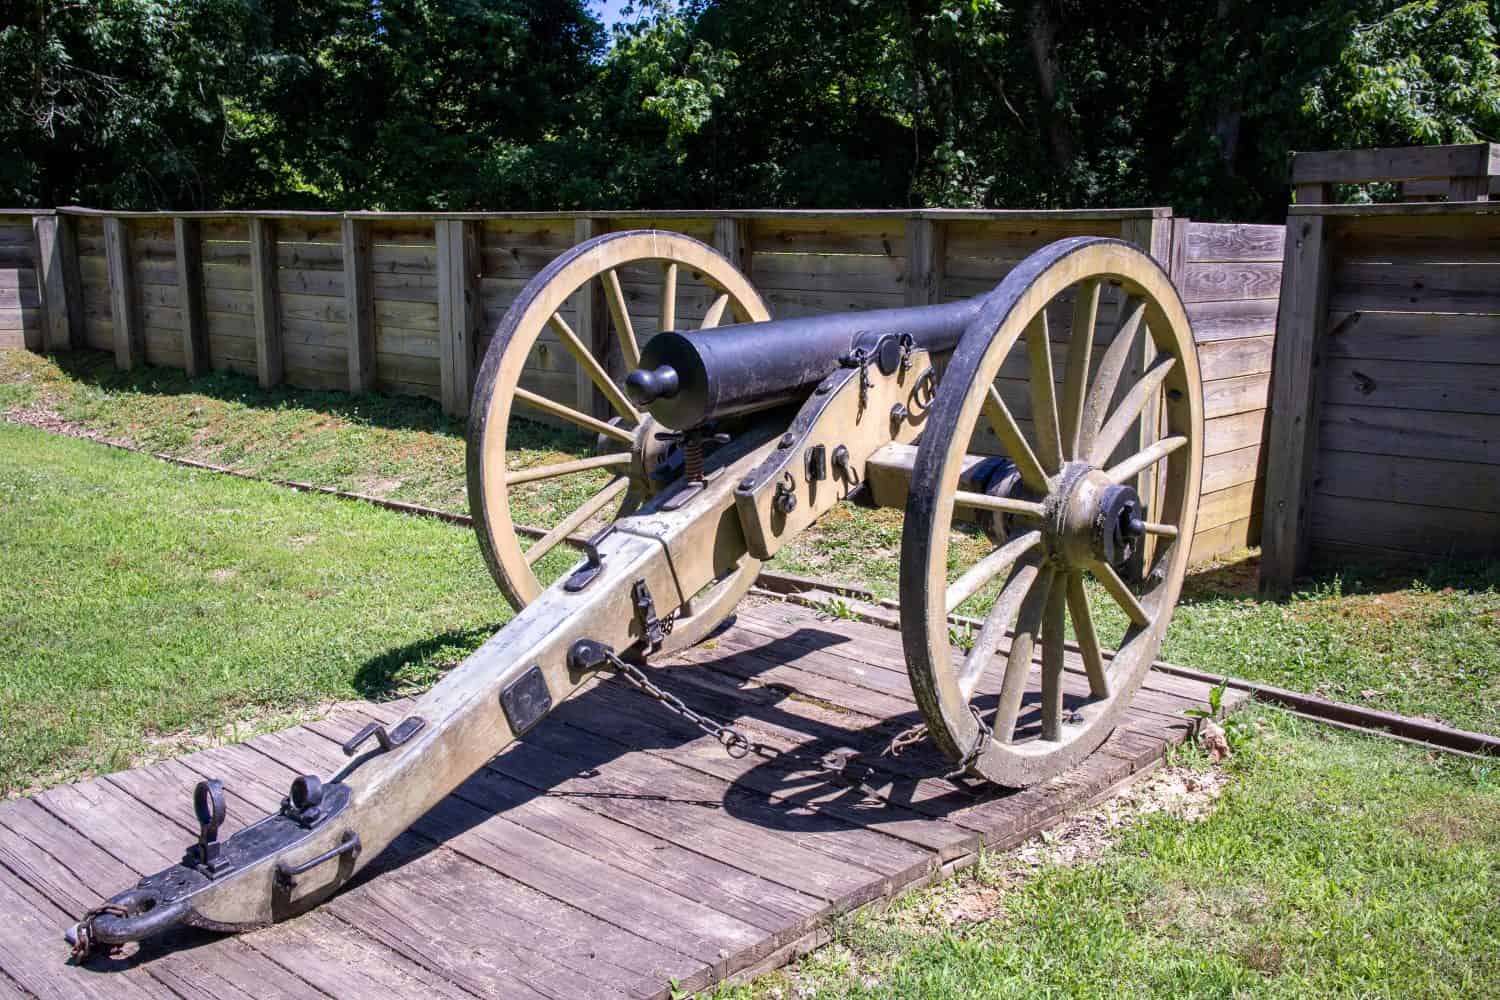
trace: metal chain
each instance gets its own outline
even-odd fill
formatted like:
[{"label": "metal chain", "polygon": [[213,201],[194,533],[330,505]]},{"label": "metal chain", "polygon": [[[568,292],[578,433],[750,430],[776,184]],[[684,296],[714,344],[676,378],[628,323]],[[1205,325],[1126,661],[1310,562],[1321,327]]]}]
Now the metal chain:
[{"label": "metal chain", "polygon": [[765,752],[775,750],[751,741],[739,730],[696,712],[674,694],[656,685],[639,667],[624,660],[612,652],[605,652],[609,662],[625,680],[649,697],[657,701],[674,714],[688,721],[720,743],[731,758],[740,759],[753,752],[766,756],[772,755]]},{"label": "metal chain", "polygon": [[[74,960],[81,961],[92,953],[97,945],[93,935],[94,921],[98,916],[107,915],[125,918],[130,916],[129,911],[121,905],[110,903],[105,903],[87,911],[75,927],[71,956]],[[110,952],[114,950],[115,946],[110,946]]]},{"label": "metal chain", "polygon": [[[868,785],[849,770],[849,766],[860,754],[852,749],[842,748],[817,757],[792,751],[787,751],[749,739],[741,730],[696,711],[671,692],[654,683],[640,667],[605,649],[604,654],[612,668],[631,685],[675,715],[679,716],[716,740],[730,757],[737,760],[753,754],[766,759],[787,762],[804,761],[840,778],[847,784],[874,800],[888,801],[885,795]],[[970,706],[979,729],[974,745],[955,769],[940,776],[949,781],[964,777],[968,769],[982,754],[992,733],[975,708]],[[897,735],[882,752],[881,756],[899,756],[903,749],[927,738],[927,728],[919,724]]]}]

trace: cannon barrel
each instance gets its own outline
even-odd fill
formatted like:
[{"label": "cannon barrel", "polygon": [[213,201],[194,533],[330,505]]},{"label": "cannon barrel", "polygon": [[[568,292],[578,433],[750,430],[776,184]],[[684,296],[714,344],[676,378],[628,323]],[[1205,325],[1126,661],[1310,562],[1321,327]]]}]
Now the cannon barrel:
[{"label": "cannon barrel", "polygon": [[881,342],[889,340],[888,352],[901,335],[910,335],[915,346],[938,355],[952,350],[985,299],[981,297],[947,304],[811,316],[687,332],[668,331],[651,338],[642,352],[640,368],[628,374],[625,389],[635,403],[646,408],[659,423],[672,428],[689,429],[720,418],[771,408],[803,399],[858,346],[873,356]]}]

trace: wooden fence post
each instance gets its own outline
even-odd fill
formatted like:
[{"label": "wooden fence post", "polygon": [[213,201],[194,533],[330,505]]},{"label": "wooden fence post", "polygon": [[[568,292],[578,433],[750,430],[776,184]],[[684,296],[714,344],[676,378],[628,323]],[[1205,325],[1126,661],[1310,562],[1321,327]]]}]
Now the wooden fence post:
[{"label": "wooden fence post", "polygon": [[[612,360],[623,357],[617,347],[611,355],[609,318],[602,282],[591,281],[573,297],[577,335],[613,376],[619,374],[611,365]],[[608,400],[592,381],[582,365],[577,365],[575,377],[575,402],[580,411],[605,420],[610,419],[614,414]],[[574,218],[573,223],[573,242],[575,246],[608,231],[607,222],[592,218]]]},{"label": "wooden fence post", "polygon": [[1308,546],[1307,519],[1317,446],[1320,394],[1319,365],[1327,310],[1331,249],[1322,215],[1295,215],[1288,219],[1281,293],[1274,346],[1267,453],[1269,458],[1262,528],[1262,556],[1259,581],[1260,592],[1271,597],[1288,593],[1297,574],[1305,568]]},{"label": "wooden fence post", "polygon": [[906,301],[908,305],[924,305],[942,302],[944,269],[946,253],[946,228],[942,223],[922,218],[909,218],[905,223],[908,270]]},{"label": "wooden fence post", "polygon": [[38,284],[43,311],[43,350],[55,351],[76,349],[83,346],[84,338],[80,280],[77,257],[75,228],[71,216],[38,216],[33,222]]},{"label": "wooden fence post", "polygon": [[284,370],[283,342],[277,283],[277,223],[273,220],[254,216],[249,222],[249,238],[251,257],[251,278],[258,379],[262,388],[269,389],[282,382]]},{"label": "wooden fence post", "polygon": [[348,335],[347,348],[349,391],[355,395],[374,391],[376,379],[376,353],[374,307],[370,271],[370,238],[367,224],[346,215],[341,222],[342,257],[344,284],[344,298]]},{"label": "wooden fence post", "polygon": [[713,243],[715,249],[729,260],[739,270],[748,277],[750,273],[752,247],[750,242],[748,221],[733,217],[721,217],[715,220]]},{"label": "wooden fence post", "polygon": [[478,327],[474,320],[475,306],[479,301],[477,233],[472,232],[473,224],[459,220],[437,220],[435,224],[439,317],[439,351],[441,398],[444,412],[451,416],[464,416],[468,413],[474,375],[475,341]]},{"label": "wooden fence post", "polygon": [[197,220],[177,217],[173,220],[178,298],[185,372],[189,378],[196,378],[206,373],[209,367],[209,347],[204,318],[201,254],[201,226]]},{"label": "wooden fence post", "polygon": [[107,271],[110,289],[114,354],[117,368],[127,371],[144,361],[144,346],[141,328],[135,313],[134,275],[130,252],[129,234],[125,222],[117,217],[105,217],[103,224],[106,248]]},{"label": "wooden fence post", "polygon": [[[1150,217],[1126,219],[1121,222],[1121,238],[1138,246],[1156,260],[1172,277],[1173,237],[1176,231],[1175,220],[1169,216],[1158,216],[1153,213]],[[1163,414],[1159,397],[1154,397],[1143,407],[1136,431],[1137,450],[1143,450],[1160,439]],[[1161,491],[1155,466],[1140,473],[1135,484],[1138,494],[1145,499],[1149,509],[1160,509]],[[1131,374],[1134,379],[1140,377],[1156,358],[1156,347],[1149,335],[1142,335],[1140,350]],[[1143,577],[1149,559],[1154,558],[1155,540],[1147,538],[1147,544],[1136,547],[1129,566],[1138,578]]]}]

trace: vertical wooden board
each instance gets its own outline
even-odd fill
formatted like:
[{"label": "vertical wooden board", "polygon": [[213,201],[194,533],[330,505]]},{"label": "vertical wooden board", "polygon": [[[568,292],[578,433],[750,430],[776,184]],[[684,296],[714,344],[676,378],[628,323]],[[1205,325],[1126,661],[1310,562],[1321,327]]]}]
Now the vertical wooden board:
[{"label": "vertical wooden board", "polygon": [[375,325],[370,275],[371,257],[368,224],[346,216],[341,223],[341,252],[344,281],[347,339],[348,385],[350,393],[363,393],[373,390],[375,381]]},{"label": "vertical wooden board", "polygon": [[1273,362],[1268,446],[1269,461],[1262,542],[1260,589],[1269,594],[1285,593],[1306,562],[1308,501],[1313,478],[1319,418],[1319,363],[1329,294],[1331,255],[1323,216],[1294,216],[1288,221],[1283,286]]},{"label": "vertical wooden board", "polygon": [[465,416],[468,411],[474,375],[475,342],[478,330],[477,317],[482,317],[478,269],[479,263],[478,239],[472,223],[455,220],[442,220],[435,223],[438,294],[440,383],[443,410],[451,416]]},{"label": "vertical wooden board", "polygon": [[255,216],[249,223],[251,293],[254,313],[257,377],[262,388],[270,388],[282,382],[284,371],[281,319],[276,276],[276,221]]},{"label": "vertical wooden board", "polygon": [[71,221],[68,217],[40,216],[33,220],[33,226],[38,282],[43,308],[40,342],[36,349],[55,351],[66,350],[78,345],[82,338],[81,291],[78,285],[76,250]]},{"label": "vertical wooden board", "polygon": [[719,253],[725,257],[742,273],[749,274],[753,246],[750,223],[746,220],[730,217],[720,217],[715,220],[713,246]]},{"label": "vertical wooden board", "polygon": [[130,233],[125,221],[116,217],[108,217],[103,221],[110,294],[110,307],[115,363],[118,368],[127,370],[140,364],[144,358],[144,347],[135,306],[136,298],[130,252]]},{"label": "vertical wooden board", "polygon": [[906,223],[905,239],[910,273],[907,289],[907,302],[912,305],[926,305],[941,302],[943,298],[943,269],[946,253],[944,242],[946,234],[945,224],[931,219],[909,219]]},{"label": "vertical wooden board", "polygon": [[[623,356],[610,334],[610,318],[601,281],[591,280],[573,295],[571,301],[573,316],[568,319],[579,339],[609,375],[623,380],[624,370]],[[548,350],[560,360],[573,361],[574,379],[574,405],[582,412],[604,420],[614,415],[608,400],[589,377],[585,369],[567,356],[566,349]],[[604,221],[588,218],[573,219],[572,239],[575,246],[607,232]]]},{"label": "vertical wooden board", "polygon": [[203,307],[202,238],[200,225],[196,220],[173,218],[173,234],[177,274],[177,296],[181,327],[181,345],[184,368],[189,378],[197,378],[209,369],[209,345]]}]

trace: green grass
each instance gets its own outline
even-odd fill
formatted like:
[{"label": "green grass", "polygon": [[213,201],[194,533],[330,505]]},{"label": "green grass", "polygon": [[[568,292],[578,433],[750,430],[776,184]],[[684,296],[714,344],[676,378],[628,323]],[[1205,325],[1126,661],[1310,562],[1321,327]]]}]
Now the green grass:
[{"label": "green grass", "polygon": [[386,697],[421,689],[475,648],[509,617],[509,610],[489,578],[470,531],[343,501],[171,466],[142,456],[0,423],[0,685],[0,783],[6,794],[94,770],[119,768],[154,751],[174,752],[165,737],[197,734],[209,740],[246,735],[223,727],[285,724],[285,713],[307,712],[330,700]]},{"label": "green grass", "polygon": [[[845,920],[831,944],[790,969],[714,995],[739,1000],[1003,997],[1500,997],[1500,767],[1432,759],[1398,745],[1312,727],[1284,715],[1262,711],[1265,732],[1234,765],[1234,780],[1209,818],[1193,822],[1159,813],[1129,830],[1098,860],[1074,868],[1054,864],[1019,882],[1001,858],[988,859],[943,887],[906,896],[883,913]],[[962,895],[978,901],[983,920],[954,924],[946,918]]]},{"label": "green grass", "polygon": [[[1183,664],[1490,732],[1500,732],[1500,564],[1437,564],[1402,573],[1353,568],[1324,573],[1284,602],[1256,600],[1254,554],[1237,563],[1209,568],[1190,576],[1162,656]],[[22,352],[0,352],[0,414],[63,421],[70,431],[123,439],[152,450],[231,466],[251,474],[311,482],[456,510],[466,510],[462,426],[441,416],[433,400],[258,388],[250,378],[218,374],[190,381],[178,370],[146,368],[116,373],[108,356],[93,352],[47,359]],[[868,588],[884,598],[896,596],[902,512],[844,507],[834,510],[777,557],[774,568]],[[548,528],[605,478],[603,473],[517,489],[513,515],[522,523]],[[513,422],[514,465],[554,462],[587,452],[588,440],[519,420]],[[1106,642],[1123,634],[1125,620],[1103,599],[1095,601]],[[544,580],[560,574],[573,557],[560,549],[539,564]]]}]

